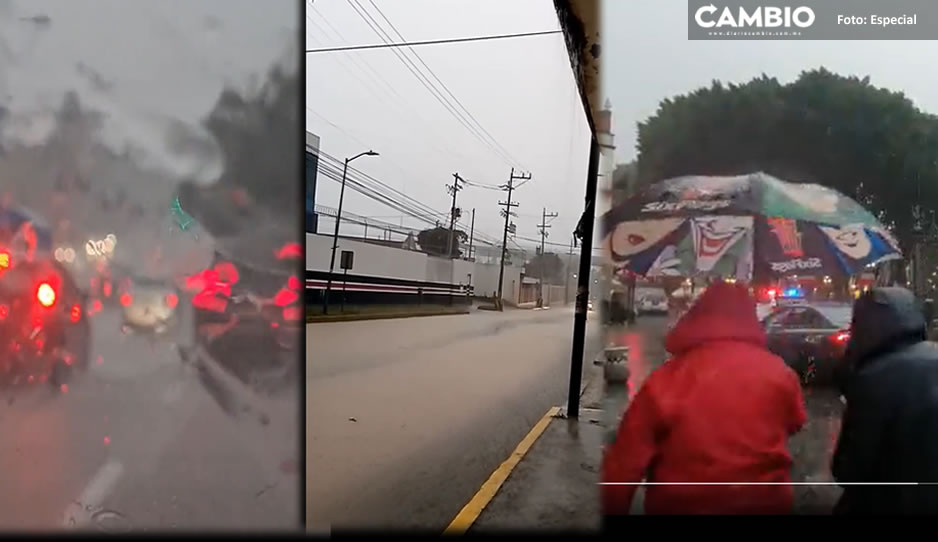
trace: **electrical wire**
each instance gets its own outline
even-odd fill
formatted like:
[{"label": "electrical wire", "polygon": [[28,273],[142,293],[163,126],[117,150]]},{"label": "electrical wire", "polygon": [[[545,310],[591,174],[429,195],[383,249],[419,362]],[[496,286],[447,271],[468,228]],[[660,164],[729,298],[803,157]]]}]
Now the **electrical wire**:
[{"label": "electrical wire", "polygon": [[388,43],[350,46],[328,47],[316,49],[308,49],[304,52],[310,54],[357,50],[384,49],[402,47],[411,47],[428,45],[462,43],[522,38],[549,35],[560,34],[561,30],[551,30],[549,31],[540,31],[517,33],[456,38],[426,40],[398,43]]},{"label": "electrical wire", "polygon": [[[367,77],[375,86],[364,85],[379,99],[383,100],[394,109],[398,109],[402,119],[410,121],[416,120],[423,125],[424,130],[417,130],[431,146],[442,154],[455,158],[457,162],[466,161],[472,161],[465,154],[453,148],[448,139],[441,137],[417,109],[410,105],[397,89],[383,78],[374,67],[359,52],[349,51],[346,55],[347,59]],[[346,38],[309,0],[307,5],[330,30],[341,43],[349,43]],[[307,12],[307,18],[325,35],[326,31],[312,20]],[[343,68],[361,82],[365,82],[340,62]],[[374,91],[380,87],[380,92]]]},{"label": "electrical wire", "polygon": [[[481,143],[489,148],[502,161],[508,165],[525,169],[520,165],[513,162],[511,157],[503,153],[498,147],[487,141],[482,133],[469,122],[465,115],[458,111],[455,107],[411,59],[395,48],[391,50],[395,55],[430,94],[465,128]],[[357,14],[385,44],[393,43],[390,37],[365,8],[356,0],[345,0]]]},{"label": "electrical wire", "polygon": [[[403,234],[419,234],[420,229],[397,225],[382,221],[378,221],[344,211],[342,220],[361,225],[373,226]],[[393,203],[384,200],[371,192],[346,176],[346,185],[362,194],[393,207]],[[336,172],[326,169],[319,172],[326,178],[341,183],[341,176]],[[431,226],[439,226],[440,223],[424,216],[408,213],[404,216],[411,216]],[[477,233],[474,240],[486,245],[495,246],[495,239]],[[336,211],[322,212],[324,216],[334,217]],[[324,209],[331,209],[317,205],[318,212]]]},{"label": "electrical wire", "polygon": [[[375,179],[363,174],[349,167],[346,176],[346,184],[354,190],[371,199],[403,213],[426,224],[433,226],[444,223],[449,219],[448,214],[435,211],[424,204],[399,192]],[[320,151],[321,157],[326,159],[320,161],[319,171],[328,179],[341,183],[341,161]],[[493,243],[496,239],[481,232],[476,232],[476,236],[481,240]],[[388,191],[396,193],[403,199],[396,199],[393,194],[389,196]],[[374,183],[367,182],[370,178]]]},{"label": "electrical wire", "polygon": [[[517,165],[521,165],[519,161],[513,157],[509,151],[496,140],[454,94],[450,90],[447,86],[436,74],[413,47],[406,47],[422,65],[427,71],[455,102],[487,137],[499,149]],[[402,42],[407,42],[406,38],[401,34],[395,26],[383,12],[375,3],[374,0],[367,0],[396,34]],[[527,169],[522,166],[522,169]]]}]

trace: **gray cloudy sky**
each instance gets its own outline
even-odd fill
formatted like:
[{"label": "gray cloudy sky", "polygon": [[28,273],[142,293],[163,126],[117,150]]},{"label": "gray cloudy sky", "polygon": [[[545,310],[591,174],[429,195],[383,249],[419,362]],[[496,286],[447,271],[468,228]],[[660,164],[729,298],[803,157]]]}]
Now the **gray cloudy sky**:
[{"label": "gray cloudy sky", "polygon": [[[153,164],[181,175],[194,171],[180,171],[180,158],[167,150],[165,143],[168,123],[181,122],[198,131],[198,122],[209,113],[226,84],[243,90],[261,82],[275,62],[295,62],[297,6],[294,0],[216,0],[151,2],[146,0],[0,0],[0,103],[11,111],[16,122],[6,124],[4,137],[39,142],[52,130],[49,113],[60,106],[65,92],[74,90],[82,103],[108,116],[100,134],[103,142],[119,152],[127,142],[144,149]],[[195,168],[198,164],[182,164]]]},{"label": "gray cloudy sky", "polygon": [[684,93],[709,84],[714,78],[726,82],[743,82],[764,73],[785,82],[795,79],[801,71],[822,66],[842,75],[870,76],[873,85],[903,92],[921,108],[938,114],[938,81],[933,66],[938,47],[935,42],[907,41],[687,41],[687,6],[685,0],[605,0],[604,5],[603,30],[603,57],[604,90],[613,105],[618,159],[624,162],[635,158],[636,123],[653,114],[663,98]]},{"label": "gray cloudy sky", "polygon": [[[517,222],[519,243],[531,246],[519,237],[535,238],[542,207],[561,213],[554,221],[549,241],[567,244],[582,209],[589,139],[589,135],[561,34],[548,36],[486,42],[424,46],[413,49],[476,119],[519,162],[534,174],[534,179],[516,192],[519,203]],[[360,158],[353,166],[441,212],[447,212],[451,203],[443,185],[452,182],[453,171],[474,182],[496,185],[506,182],[511,166],[470,134],[425,88],[390,50],[307,54],[307,129],[320,136],[322,152],[341,159],[372,148],[382,156]],[[551,0],[410,0],[406,1],[370,0],[307,0],[307,48],[380,43],[379,38],[352,6],[363,8],[399,42],[375,5],[408,41],[559,29]],[[469,186],[459,194],[458,206],[465,210],[463,222],[468,230],[470,210],[476,208],[476,231],[499,238],[502,226],[497,203],[504,193]],[[347,189],[344,210],[400,225],[402,213]],[[317,189],[317,204],[335,208],[338,201],[338,183],[321,177]],[[404,226],[424,227],[419,221],[403,217]],[[320,224],[331,228],[333,223],[323,219]],[[348,232],[362,233],[350,225]]]}]

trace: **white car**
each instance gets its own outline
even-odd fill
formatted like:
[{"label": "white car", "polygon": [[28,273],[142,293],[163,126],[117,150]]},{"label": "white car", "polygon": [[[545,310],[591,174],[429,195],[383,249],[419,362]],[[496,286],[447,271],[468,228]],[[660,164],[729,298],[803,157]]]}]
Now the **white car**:
[{"label": "white car", "polygon": [[124,323],[130,330],[145,331],[161,334],[169,330],[175,322],[179,295],[174,286],[158,281],[136,279],[121,287],[119,293],[119,299],[123,309]]},{"label": "white car", "polygon": [[642,314],[666,314],[669,310],[669,306],[667,298],[663,295],[659,296],[650,295],[641,298],[638,304],[638,312]]}]

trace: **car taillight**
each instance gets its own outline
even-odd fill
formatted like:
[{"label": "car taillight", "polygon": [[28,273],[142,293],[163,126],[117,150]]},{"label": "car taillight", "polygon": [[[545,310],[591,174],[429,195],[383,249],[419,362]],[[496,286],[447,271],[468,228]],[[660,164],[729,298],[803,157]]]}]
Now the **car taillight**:
[{"label": "car taillight", "polygon": [[169,308],[174,308],[177,306],[178,302],[178,298],[176,294],[170,294],[166,296],[166,303]]},{"label": "car taillight", "polygon": [[43,307],[50,307],[54,305],[56,300],[56,293],[53,287],[49,283],[43,282],[38,287],[36,293],[37,299]]},{"label": "car taillight", "polygon": [[835,333],[832,337],[835,342],[841,344],[846,343],[850,337],[850,333],[846,331],[842,331]]},{"label": "car taillight", "polygon": [[75,303],[71,309],[71,321],[76,324],[81,318],[81,306]]}]

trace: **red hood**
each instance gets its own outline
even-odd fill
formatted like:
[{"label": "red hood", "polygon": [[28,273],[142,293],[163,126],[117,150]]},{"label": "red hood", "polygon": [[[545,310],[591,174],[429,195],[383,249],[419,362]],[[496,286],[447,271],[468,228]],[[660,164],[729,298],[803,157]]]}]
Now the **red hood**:
[{"label": "red hood", "polygon": [[678,322],[668,335],[665,344],[667,351],[676,356],[684,353],[706,342],[719,341],[734,341],[750,343],[762,347],[766,347],[766,335],[757,318],[755,301],[743,285],[718,282],[709,287]]}]

